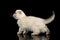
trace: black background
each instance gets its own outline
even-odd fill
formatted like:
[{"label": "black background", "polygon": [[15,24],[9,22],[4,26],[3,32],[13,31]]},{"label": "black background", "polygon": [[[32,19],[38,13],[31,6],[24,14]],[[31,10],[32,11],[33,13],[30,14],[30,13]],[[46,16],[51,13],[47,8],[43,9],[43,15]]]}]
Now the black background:
[{"label": "black background", "polygon": [[17,36],[16,32],[17,34],[18,28],[18,24],[17,26],[16,21],[12,16],[16,9],[20,9],[24,11],[26,14],[27,15],[31,16],[35,16],[43,18],[45,18],[45,19],[51,16],[52,14],[53,9],[54,10],[56,17],[55,15],[55,20],[49,24],[48,25],[49,30],[50,28],[51,34],[51,40],[58,40],[59,36],[58,37],[59,33],[59,30],[60,32],[59,27],[59,22],[60,16],[59,18],[60,10],[60,2],[59,4],[60,1],[56,0],[58,1],[54,0],[50,1],[52,0],[41,0],[43,1],[33,0],[34,1],[30,0],[19,0],[15,1],[7,0],[3,0],[1,1],[0,2],[0,21],[1,25],[0,23],[1,30],[1,34],[2,40],[4,39],[9,40],[18,40]]}]

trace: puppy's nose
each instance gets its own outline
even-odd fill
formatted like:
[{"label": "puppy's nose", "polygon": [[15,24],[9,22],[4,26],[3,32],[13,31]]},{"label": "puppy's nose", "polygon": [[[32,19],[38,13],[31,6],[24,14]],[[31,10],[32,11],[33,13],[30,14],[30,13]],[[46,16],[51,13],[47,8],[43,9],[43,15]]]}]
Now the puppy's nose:
[{"label": "puppy's nose", "polygon": [[15,17],[15,14],[11,15],[14,17]]}]

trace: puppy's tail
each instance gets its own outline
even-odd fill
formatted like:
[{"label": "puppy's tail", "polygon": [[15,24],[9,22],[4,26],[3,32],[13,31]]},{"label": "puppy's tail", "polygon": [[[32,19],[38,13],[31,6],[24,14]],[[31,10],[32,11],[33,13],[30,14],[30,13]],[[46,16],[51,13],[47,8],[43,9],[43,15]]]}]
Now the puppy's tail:
[{"label": "puppy's tail", "polygon": [[47,19],[45,19],[44,23],[47,24],[51,23],[54,19],[55,18],[55,14],[53,10],[53,15]]}]

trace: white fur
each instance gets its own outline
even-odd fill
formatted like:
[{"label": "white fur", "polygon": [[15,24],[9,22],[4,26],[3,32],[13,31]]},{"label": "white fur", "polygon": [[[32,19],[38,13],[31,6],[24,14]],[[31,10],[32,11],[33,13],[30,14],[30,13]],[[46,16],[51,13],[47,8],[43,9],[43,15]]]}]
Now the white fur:
[{"label": "white fur", "polygon": [[19,32],[18,30],[17,34],[21,34],[23,31],[23,34],[27,33],[28,31],[32,31],[34,32],[30,35],[39,35],[39,33],[44,32],[42,33],[46,32],[46,34],[49,34],[50,30],[49,32],[49,29],[48,29],[46,24],[50,23],[54,18],[55,17],[53,13],[53,16],[49,17],[51,18],[45,19],[44,19],[32,16],[26,16],[24,12],[21,10],[16,10],[14,14],[13,15],[14,18],[17,19],[17,23],[19,27]]}]

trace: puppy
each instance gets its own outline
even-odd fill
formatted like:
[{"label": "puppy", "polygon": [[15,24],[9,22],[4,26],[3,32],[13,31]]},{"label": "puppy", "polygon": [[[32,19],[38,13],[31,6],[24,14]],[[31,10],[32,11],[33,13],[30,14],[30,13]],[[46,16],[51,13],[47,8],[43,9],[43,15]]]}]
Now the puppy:
[{"label": "puppy", "polygon": [[46,32],[46,34],[49,34],[50,32],[46,24],[47,24],[53,21],[55,17],[55,15],[53,11],[53,15],[47,19],[40,18],[32,16],[26,16],[24,12],[21,10],[16,10],[14,14],[13,13],[13,17],[17,20],[18,27],[19,25],[19,29],[17,33],[17,34],[21,34],[23,31],[23,34],[25,34],[29,31],[30,31],[34,32],[30,35],[39,35],[42,31],[42,33]]}]

